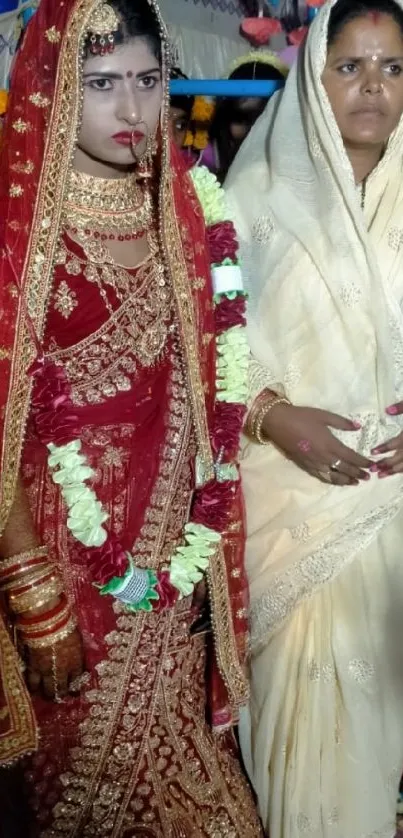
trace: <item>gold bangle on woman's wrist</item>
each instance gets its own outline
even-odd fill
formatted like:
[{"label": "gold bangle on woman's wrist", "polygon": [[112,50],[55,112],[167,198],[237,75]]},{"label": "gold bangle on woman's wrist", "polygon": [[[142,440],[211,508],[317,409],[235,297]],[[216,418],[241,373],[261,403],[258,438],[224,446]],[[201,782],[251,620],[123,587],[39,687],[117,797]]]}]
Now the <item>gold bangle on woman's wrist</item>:
[{"label": "gold bangle on woman's wrist", "polygon": [[269,412],[278,404],[290,404],[289,400],[285,397],[268,390],[264,390],[256,399],[249,413],[245,427],[245,432],[252,440],[257,442],[262,445],[268,445],[272,441],[264,435],[263,428],[263,424]]},{"label": "gold bangle on woman's wrist", "polygon": [[[16,619],[15,626],[25,645],[35,648],[52,647],[73,632],[76,626],[76,621],[72,614],[64,592],[63,581],[55,564],[49,560],[46,546],[41,546],[19,553],[0,561],[0,592],[6,595],[9,609]],[[38,609],[48,608],[44,613],[37,614]],[[58,598],[57,605],[52,604],[56,598]]]}]

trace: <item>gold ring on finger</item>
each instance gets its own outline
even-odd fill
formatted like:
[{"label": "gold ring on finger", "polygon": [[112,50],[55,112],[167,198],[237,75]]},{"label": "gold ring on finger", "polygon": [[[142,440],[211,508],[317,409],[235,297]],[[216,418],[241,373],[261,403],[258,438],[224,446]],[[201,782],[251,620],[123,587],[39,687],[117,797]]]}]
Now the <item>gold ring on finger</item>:
[{"label": "gold ring on finger", "polygon": [[334,463],[332,463],[330,467],[330,471],[338,471],[342,461],[341,459],[337,459]]}]

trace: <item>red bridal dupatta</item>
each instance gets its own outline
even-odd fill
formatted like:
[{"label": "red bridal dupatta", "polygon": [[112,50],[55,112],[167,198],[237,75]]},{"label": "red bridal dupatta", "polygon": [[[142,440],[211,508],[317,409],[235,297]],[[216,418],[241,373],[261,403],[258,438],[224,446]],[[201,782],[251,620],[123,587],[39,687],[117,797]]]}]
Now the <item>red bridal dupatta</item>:
[{"label": "red bridal dupatta", "polygon": [[[0,531],[4,529],[13,501],[30,407],[31,378],[28,372],[37,355],[44,333],[48,302],[52,286],[56,250],[60,234],[61,209],[80,119],[81,95],[80,61],[88,20],[100,0],[66,0],[62,3],[43,0],[29,25],[13,68],[10,101],[3,132],[0,159],[0,303],[2,328],[0,350],[0,406],[1,440]],[[160,152],[159,217],[161,246],[166,268],[172,284],[197,446],[198,462],[204,481],[212,479],[214,460],[218,455],[211,441],[215,406],[215,340],[205,338],[214,335],[214,318],[210,272],[202,212],[189,177],[184,171],[179,157],[165,138]],[[230,525],[223,538],[223,545],[212,560],[208,578],[215,643],[211,675],[210,701],[213,724],[219,730],[237,720],[238,709],[247,696],[244,666],[246,639],[247,589],[243,561],[242,499],[239,488],[234,496]]]}]

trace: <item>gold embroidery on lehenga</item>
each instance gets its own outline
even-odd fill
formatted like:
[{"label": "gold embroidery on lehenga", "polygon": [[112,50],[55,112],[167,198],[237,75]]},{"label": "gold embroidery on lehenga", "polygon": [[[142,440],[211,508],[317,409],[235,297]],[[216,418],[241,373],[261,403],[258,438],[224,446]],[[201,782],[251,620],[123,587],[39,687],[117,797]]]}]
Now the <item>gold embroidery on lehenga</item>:
[{"label": "gold embroidery on lehenga", "polygon": [[[80,121],[82,101],[81,93],[80,64],[76,59],[81,52],[89,18],[94,4],[88,0],[81,0],[75,5],[69,20],[69,27],[60,49],[57,81],[53,95],[52,132],[47,136],[46,157],[39,181],[35,202],[32,211],[32,234],[29,241],[21,284],[25,289],[27,308],[39,340],[42,336],[53,277],[54,255],[60,233],[62,207],[67,179]],[[14,353],[14,359],[7,406],[7,421],[4,434],[1,471],[4,478],[1,483],[0,512],[0,533],[4,528],[14,496],[24,436],[25,425],[28,416],[32,379],[25,373],[35,357],[35,349],[28,324],[25,310],[20,307],[16,328],[15,341],[18,351]],[[61,33],[53,26],[43,34],[51,44],[61,41]],[[13,129],[20,133],[27,133],[33,126],[20,118],[13,123]]]},{"label": "gold embroidery on lehenga", "polygon": [[55,26],[52,26],[52,27],[45,31],[45,36],[50,43],[57,43],[61,40],[61,35],[59,31],[57,30]]},{"label": "gold embroidery on lehenga", "polygon": [[24,188],[19,184],[12,183],[9,189],[9,193],[10,197],[20,197],[24,192]]},{"label": "gold embroidery on lehenga", "polygon": [[[165,260],[172,283],[179,319],[180,331],[193,413],[197,444],[197,450],[205,480],[213,477],[213,462],[206,415],[205,395],[198,356],[198,345],[196,324],[192,298],[189,294],[189,273],[186,267],[181,239],[174,212],[171,177],[169,167],[161,186],[162,203],[164,210],[162,226],[165,237],[170,243],[169,254],[167,248],[164,253]],[[244,671],[240,661],[233,629],[227,581],[227,574],[225,558],[221,548],[211,561],[208,578],[216,654],[221,675],[227,687],[231,701],[235,707],[244,702],[248,692]]]},{"label": "gold embroidery on lehenga", "polygon": [[42,94],[40,91],[34,93],[29,96],[29,101],[37,107],[44,108],[50,105],[50,99]]},{"label": "gold embroidery on lehenga", "polygon": [[9,732],[1,737],[1,752],[0,757],[3,763],[11,763],[22,755],[33,751],[37,748],[38,736],[32,706],[23,681],[22,664],[12,643],[6,627],[1,619],[0,624],[0,659],[2,666],[0,684],[3,692],[6,705],[2,719],[6,719],[9,726]]},{"label": "gold embroidery on lehenga", "polygon": [[207,576],[211,605],[211,619],[215,643],[215,650],[221,675],[227,688],[233,707],[240,707],[248,699],[248,685],[244,669],[238,655],[232,622],[227,580],[227,567],[223,547],[219,545],[216,554],[210,562]]},{"label": "gold embroidery on lehenga", "polygon": [[[15,163],[10,166],[11,170],[21,174],[30,174],[34,171],[34,166],[33,161],[29,160],[24,163],[20,162]],[[18,222],[10,221],[9,226],[13,229],[19,229],[20,224],[19,226]]]},{"label": "gold embroidery on lehenga", "polygon": [[[97,331],[68,349],[52,349],[50,355],[56,362],[62,361],[72,386],[72,400],[77,405],[101,403],[121,392],[128,392],[131,388],[131,377],[136,371],[138,364],[148,368],[155,363],[164,350],[170,327],[171,305],[171,295],[167,286],[161,286],[161,265],[148,260],[137,271],[135,277],[123,269],[119,269],[124,274],[127,294],[125,301]],[[79,260],[73,257],[72,263],[77,265],[72,274],[81,273],[82,268]],[[57,289],[53,305],[60,310],[61,300]],[[65,310],[67,315],[65,284],[61,283]],[[86,271],[87,280],[92,265]],[[60,251],[56,259],[61,259]]]},{"label": "gold embroidery on lehenga", "polygon": [[20,133],[24,133],[30,130],[31,130],[32,126],[31,123],[25,121],[20,118],[14,122],[12,127],[16,132]]},{"label": "gold embroidery on lehenga", "polygon": [[59,285],[54,297],[54,308],[62,315],[64,319],[68,319],[78,304],[77,300],[77,296],[69,287],[66,281],[62,281]]},{"label": "gold embroidery on lehenga", "polygon": [[198,341],[193,302],[189,289],[189,277],[175,214],[171,180],[172,175],[169,165],[161,184],[161,202],[164,209],[163,216],[163,231],[165,238],[170,244],[169,250],[165,247],[164,258],[171,281],[177,309],[186,368],[189,385],[189,392],[191,396],[199,456],[203,462],[206,479],[212,479],[214,475],[212,455],[206,413],[205,399],[198,355]]},{"label": "gold embroidery on lehenga", "polygon": [[133,546],[133,554],[137,556],[141,564],[155,568],[166,560],[172,551],[172,547],[182,534],[182,528],[188,516],[192,493],[192,477],[188,463],[195,456],[195,448],[191,433],[192,421],[188,403],[184,377],[178,352],[178,345],[175,343],[172,359],[173,366],[169,385],[170,397],[166,420],[166,444],[162,453],[158,476],[155,483],[138,538]]},{"label": "gold embroidery on lehenga", "polygon": [[119,838],[134,828],[156,838],[171,838],[191,835],[195,838],[211,838],[216,835],[237,838],[258,838],[262,833],[237,762],[230,752],[227,741],[214,740],[205,722],[205,636],[188,634],[192,618],[187,602],[181,602],[174,611],[144,616],[123,614],[117,605],[117,627],[106,639],[109,648],[108,657],[97,666],[97,684],[85,692],[85,697],[91,709],[80,729],[81,743],[70,751],[70,767],[61,775],[62,797],[54,807],[52,825],[41,832],[42,838]]}]

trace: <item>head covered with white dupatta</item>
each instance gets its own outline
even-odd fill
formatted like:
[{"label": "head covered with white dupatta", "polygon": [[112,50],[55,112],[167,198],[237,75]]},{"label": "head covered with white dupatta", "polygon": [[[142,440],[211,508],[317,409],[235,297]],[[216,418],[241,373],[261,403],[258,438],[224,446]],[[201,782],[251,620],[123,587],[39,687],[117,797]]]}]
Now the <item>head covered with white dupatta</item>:
[{"label": "head covered with white dupatta", "polygon": [[[359,421],[363,429],[355,434],[338,434],[344,443],[367,456],[375,445],[397,434],[403,427],[402,418],[386,416],[385,407],[403,398],[403,120],[390,137],[381,161],[366,182],[365,210],[322,79],[326,61],[329,17],[336,0],[325,3],[312,25],[306,42],[282,92],[274,96],[233,164],[227,183],[241,240],[249,295],[249,335],[252,352],[251,383],[252,397],[266,386],[285,394],[293,404],[326,409]],[[289,614],[294,605],[325,581],[335,576],[399,509],[403,499],[403,475],[344,488],[324,485],[301,470],[273,447],[261,448],[245,441],[243,473],[247,504],[249,539],[247,560],[251,585],[253,639],[256,644]]]}]

